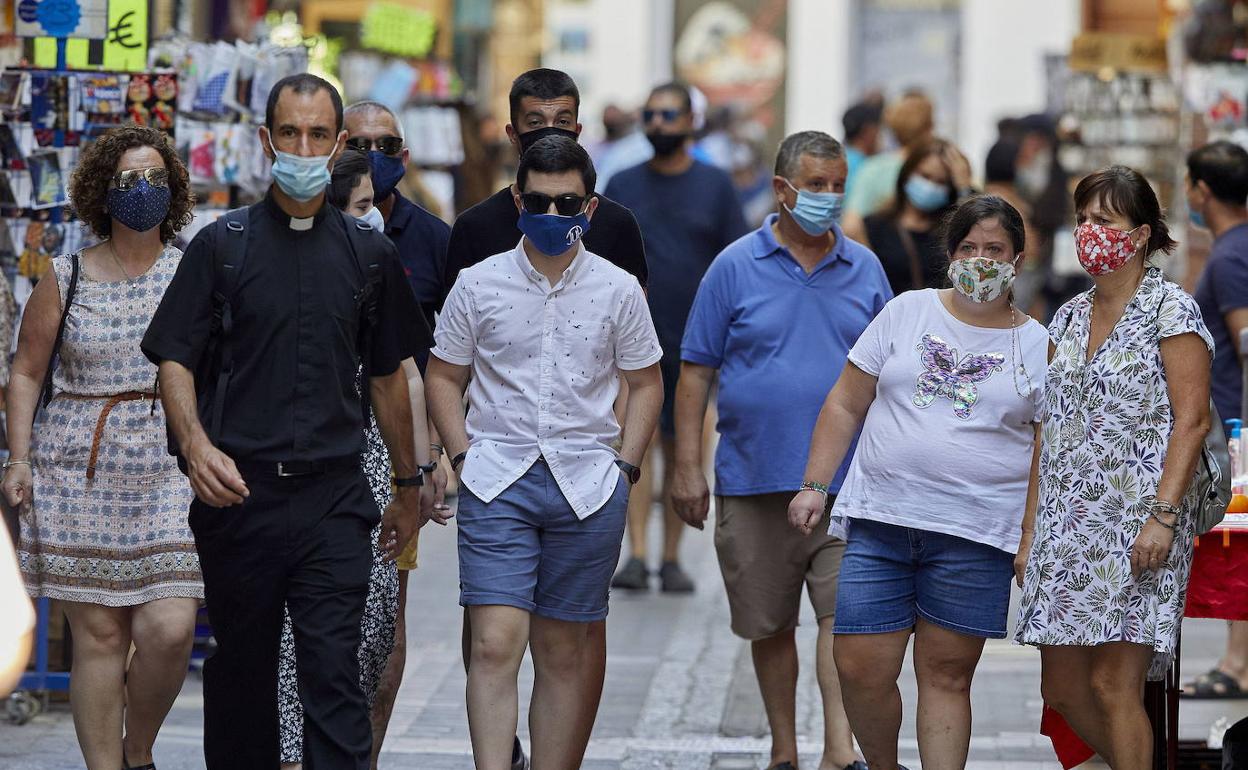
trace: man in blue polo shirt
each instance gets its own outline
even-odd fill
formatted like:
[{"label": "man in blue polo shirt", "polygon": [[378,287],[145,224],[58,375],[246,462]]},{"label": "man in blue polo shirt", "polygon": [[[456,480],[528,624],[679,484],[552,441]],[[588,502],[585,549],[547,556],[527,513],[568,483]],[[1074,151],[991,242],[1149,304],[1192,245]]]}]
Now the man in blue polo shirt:
[{"label": "man in blue polo shirt", "polygon": [[[1214,237],[1213,247],[1194,294],[1204,321],[1215,343],[1215,353],[1212,365],[1211,396],[1221,419],[1239,418],[1242,408],[1243,357],[1240,352],[1239,337],[1248,324],[1248,151],[1230,141],[1217,141],[1194,150],[1187,158],[1187,201],[1192,224],[1210,230]],[[1185,695],[1198,698],[1248,697],[1248,621],[1229,622],[1227,646],[1218,664],[1184,687]]]},{"label": "man in blue polo shirt", "polygon": [[[700,530],[708,517],[710,493],[702,469],[702,428],[712,381],[718,371],[719,443],[715,457],[716,505],[715,544],[728,595],[733,633],[751,641],[754,665],[772,734],[771,768],[793,770],[797,764],[795,705],[798,659],[795,636],[803,584],[807,585],[820,628],[817,645],[818,677],[825,713],[823,768],[865,768],[856,757],[832,656],[836,585],[844,543],[826,534],[826,524],[807,537],[787,526],[787,502],[803,480],[807,445],[822,406],[859,335],[892,296],[879,259],[865,247],[845,237],[837,224],[848,170],[843,147],[826,133],[807,131],[785,138],[778,153],[772,187],[779,207],[757,231],[735,242],[716,257],[699,287],[683,338],[681,371],[676,398],[676,466],[671,498],[683,521]],[[841,466],[829,490],[839,490],[847,466]]]}]

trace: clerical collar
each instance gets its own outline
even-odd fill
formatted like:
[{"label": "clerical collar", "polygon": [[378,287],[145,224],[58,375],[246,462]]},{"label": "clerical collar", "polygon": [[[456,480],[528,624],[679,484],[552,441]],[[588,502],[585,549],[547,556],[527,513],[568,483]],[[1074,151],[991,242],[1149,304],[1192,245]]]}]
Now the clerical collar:
[{"label": "clerical collar", "polygon": [[331,208],[327,202],[323,202],[321,207],[312,217],[302,218],[293,217],[280,208],[271,191],[264,197],[264,208],[277,222],[286,226],[291,230],[298,232],[305,232],[313,229],[318,222],[324,218],[326,214]]}]

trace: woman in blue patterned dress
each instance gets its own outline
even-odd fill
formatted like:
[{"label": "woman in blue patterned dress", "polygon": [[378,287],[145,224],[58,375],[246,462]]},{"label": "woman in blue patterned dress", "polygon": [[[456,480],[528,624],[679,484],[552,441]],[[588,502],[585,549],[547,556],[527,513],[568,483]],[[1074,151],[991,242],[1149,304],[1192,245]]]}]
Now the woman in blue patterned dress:
[{"label": "woman in blue patterned dress", "polygon": [[1023,592],[1017,640],[1041,647],[1043,698],[1116,770],[1143,770],[1151,766],[1152,734],[1141,696],[1146,678],[1161,678],[1173,657],[1183,611],[1194,540],[1194,500],[1191,485],[1210,419],[1208,406],[1212,342],[1193,299],[1146,262],[1149,255],[1174,248],[1156,197],[1142,174],[1117,165],[1082,179],[1073,195],[1079,224],[1075,234],[1079,260],[1094,279],[1094,288],[1063,305],[1050,326],[1051,343],[1042,432],[1015,569]]},{"label": "woman in blue patterned dress", "polygon": [[[185,514],[193,493],[167,450],[164,415],[154,391],[157,370],[140,352],[140,341],[182,255],[167,244],[192,218],[188,174],[164,135],[155,129],[130,126],[114,129],[83,150],[69,190],[77,214],[104,242],[74,255],[59,256],[32,294],[24,315],[8,393],[8,440],[11,454],[1,486],[9,503],[21,509],[20,566],[30,595],[63,600],[74,641],[70,699],[79,743],[89,770],[150,767],[156,735],[182,685],[192,644],[197,609],[204,595],[199,564]],[[67,314],[63,342],[53,378],[54,396],[31,428],[76,261],[80,276]]]}]

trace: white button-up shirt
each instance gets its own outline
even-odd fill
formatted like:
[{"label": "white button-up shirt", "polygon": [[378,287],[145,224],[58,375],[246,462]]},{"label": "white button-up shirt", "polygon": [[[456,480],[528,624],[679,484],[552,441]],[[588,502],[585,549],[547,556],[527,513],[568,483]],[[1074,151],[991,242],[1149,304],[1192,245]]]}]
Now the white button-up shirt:
[{"label": "white button-up shirt", "polygon": [[618,370],[639,370],[659,362],[661,350],[643,291],[633,276],[582,247],[555,287],[533,266],[521,245],[461,271],[437,321],[433,354],[449,364],[471,367],[466,428],[471,447],[461,469],[461,480],[473,494],[488,503],[523,476],[539,457],[544,457],[562,493],[579,518],[590,516],[610,499],[621,476],[614,446],[621,432],[612,407],[619,391]]}]

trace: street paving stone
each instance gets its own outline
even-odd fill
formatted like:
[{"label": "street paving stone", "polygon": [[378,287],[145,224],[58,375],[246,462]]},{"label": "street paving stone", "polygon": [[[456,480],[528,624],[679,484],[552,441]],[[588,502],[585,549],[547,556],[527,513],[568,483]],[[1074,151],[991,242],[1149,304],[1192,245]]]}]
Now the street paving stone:
[{"label": "street paving stone", "polygon": [[[727,606],[709,532],[688,531],[683,545],[686,566],[699,583],[693,596],[612,593],[607,681],[596,728],[583,769],[588,770],[750,770],[767,766],[766,723],[754,679],[748,646],[729,632]],[[430,526],[422,533],[421,566],[412,578],[408,611],[408,663],[380,766],[385,769],[470,770],[472,766],[464,701],[465,680],[460,655],[455,528]],[[1040,710],[1038,655],[1030,649],[995,640],[988,644],[973,687],[975,733],[967,767],[974,770],[1055,770],[1059,767],[1046,740],[1037,733]],[[0,722],[0,768],[7,770],[56,770],[82,767],[67,704],[55,702],[50,710],[21,728]],[[188,679],[159,738],[155,754],[161,770],[202,770],[202,683],[194,673]],[[798,718],[803,767],[817,768],[822,730],[820,704],[812,666],[816,627],[807,607],[798,636],[803,662],[799,683]],[[1204,670],[1215,662],[1223,636],[1223,623],[1191,620],[1185,625],[1184,666],[1189,673]],[[1182,738],[1204,738],[1215,719],[1248,717],[1248,701],[1184,702],[1181,718]],[[906,713],[900,745],[901,761],[913,770],[920,769],[914,725],[915,687],[911,668],[907,664],[901,684]],[[520,735],[527,742],[527,703],[521,700]],[[521,673],[521,692],[527,692],[533,678],[528,662]],[[652,542],[660,541],[656,522]]]}]

